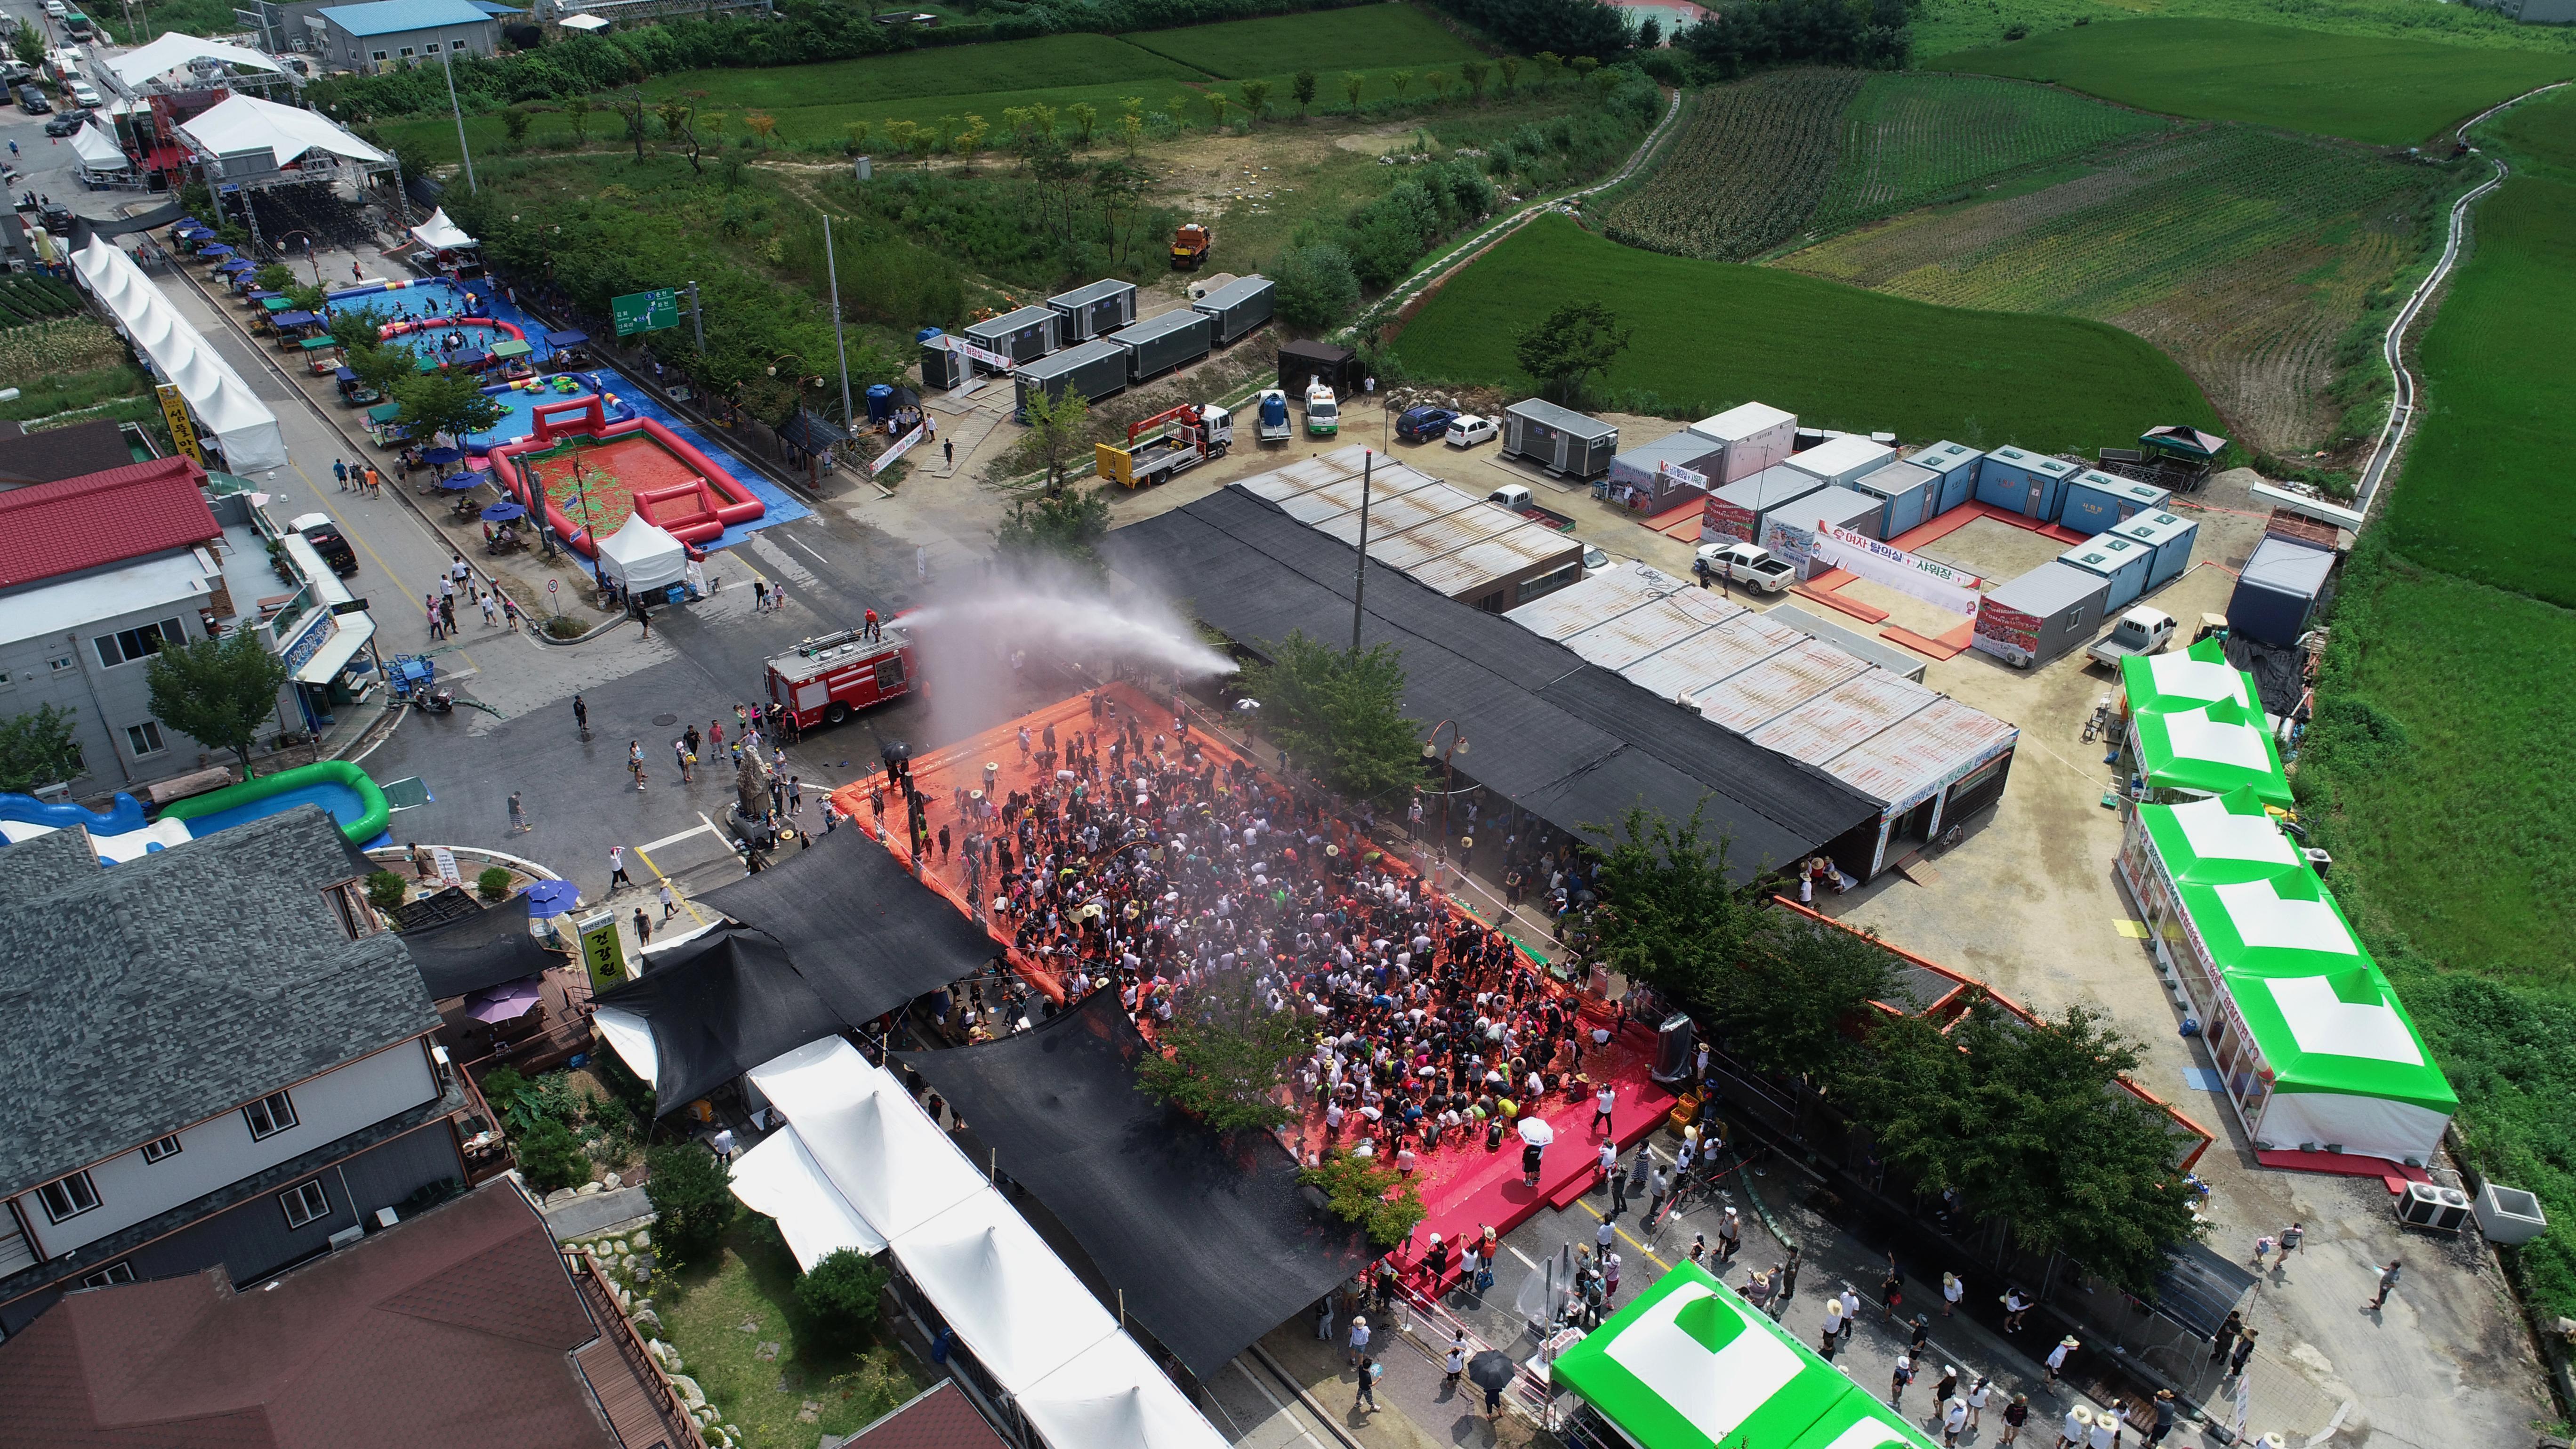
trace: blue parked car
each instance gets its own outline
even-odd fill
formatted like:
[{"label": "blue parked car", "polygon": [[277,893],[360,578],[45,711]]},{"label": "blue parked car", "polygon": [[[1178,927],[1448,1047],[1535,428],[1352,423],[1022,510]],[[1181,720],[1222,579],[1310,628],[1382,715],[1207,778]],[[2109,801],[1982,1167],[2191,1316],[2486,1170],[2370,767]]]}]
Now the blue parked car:
[{"label": "blue parked car", "polygon": [[1396,425],[1396,436],[1407,441],[1418,442],[1444,438],[1450,425],[1460,414],[1453,410],[1427,406],[1411,408],[1401,415]]}]

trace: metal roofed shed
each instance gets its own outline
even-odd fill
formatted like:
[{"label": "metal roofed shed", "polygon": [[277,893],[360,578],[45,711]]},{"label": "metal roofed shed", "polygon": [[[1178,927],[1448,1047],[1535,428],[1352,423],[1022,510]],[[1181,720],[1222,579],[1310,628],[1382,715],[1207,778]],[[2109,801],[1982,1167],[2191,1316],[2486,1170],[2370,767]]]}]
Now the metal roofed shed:
[{"label": "metal roofed shed", "polygon": [[[1372,544],[1410,529],[1481,506],[1499,514],[1507,511],[1486,504],[1461,490],[1436,482],[1430,486],[1387,492],[1371,487],[1367,518]],[[1357,545],[1361,511],[1355,507],[1321,520],[1302,518],[1330,535]],[[1285,510],[1299,517],[1298,504],[1306,503],[1349,486],[1345,484],[1292,500]]]},{"label": "metal roofed shed", "polygon": [[[1409,574],[1430,561],[1503,534],[1522,523],[1516,514],[1487,503],[1472,500],[1468,507],[1419,521],[1403,532],[1379,533],[1372,524],[1368,545],[1371,558]],[[1317,528],[1347,544],[1357,545],[1360,515],[1356,509]]]},{"label": "metal roofed shed", "polygon": [[1859,435],[1845,434],[1828,440],[1814,447],[1790,455],[1784,460],[1787,466],[1814,475],[1832,484],[1846,484],[1885,465],[1896,457],[1894,449]]},{"label": "metal roofed shed", "polygon": [[2089,641],[2105,618],[2111,580],[2061,562],[2050,562],[1996,588],[1982,597],[1970,645],[2020,668],[2043,664]]},{"label": "metal roofed shed", "polygon": [[1687,431],[1719,443],[1726,453],[1719,471],[1712,475],[1712,486],[1721,486],[1749,477],[1783,461],[1793,450],[1797,426],[1795,414],[1758,402],[1749,402],[1688,425]]},{"label": "metal roofed shed", "polygon": [[2199,525],[2197,520],[2173,513],[2157,510],[2137,515],[2117,525],[2110,531],[2117,536],[2137,542],[2154,550],[2155,558],[2149,569],[2147,589],[2151,591],[2179,576],[2189,568]]},{"label": "metal roofed shed", "polygon": [[1064,318],[1062,336],[1067,345],[1099,338],[1135,322],[1137,289],[1133,283],[1114,279],[1104,279],[1078,289],[1048,298],[1045,305]]},{"label": "metal roofed shed", "polygon": [[1817,556],[1816,542],[1823,529],[1830,526],[1856,532],[1873,539],[1880,538],[1886,500],[1846,486],[1829,486],[1771,511],[1766,517],[1758,543],[1776,557],[1796,566],[1803,580],[1827,569]]},{"label": "metal roofed shed", "polygon": [[1927,516],[1936,517],[1971,500],[1974,495],[1980,465],[1985,454],[1944,439],[1911,455],[1906,461],[1937,475],[1940,486]]},{"label": "metal roofed shed", "polygon": [[[1055,352],[1064,345],[1062,315],[1047,307],[1031,306],[961,328],[961,333],[969,342],[981,348],[1011,358],[1014,363],[1027,363]],[[1000,369],[978,363],[981,369],[997,373]]]},{"label": "metal roofed shed", "polygon": [[1710,493],[1704,504],[1700,541],[1712,542],[1726,537],[1753,543],[1771,512],[1822,490],[1827,485],[1814,476],[1782,465],[1769,468]]},{"label": "metal roofed shed", "polygon": [[[1340,481],[1360,478],[1368,449],[1358,444],[1350,444],[1330,452],[1289,463],[1275,470],[1244,480],[1238,484],[1268,501],[1282,502]],[[1358,506],[1355,498],[1348,507]]]},{"label": "metal roofed shed", "polygon": [[1622,675],[1661,698],[1684,702],[1804,641],[1808,637],[1784,622],[1774,622],[1769,614],[1747,610],[1744,614],[1629,665]]},{"label": "metal roofed shed", "polygon": [[1882,517],[1880,539],[1894,538],[1918,526],[1932,516],[1932,506],[1940,475],[1909,462],[1896,460],[1853,480],[1849,485],[1858,491],[1885,499],[1888,503]]},{"label": "metal roofed shed", "polygon": [[1662,572],[1643,562],[1630,562],[1603,571],[1533,603],[1510,611],[1510,619],[1544,638],[1561,641],[1598,624],[1672,594],[1697,587],[1692,581]]},{"label": "metal roofed shed", "polygon": [[1705,477],[1713,488],[1726,457],[1726,446],[1686,430],[1614,455],[1609,464],[1607,478],[1612,487],[1630,486],[1644,491],[1648,497],[1647,512],[1659,512],[1705,496],[1709,488],[1687,484],[1663,472],[1667,465],[1682,468]]},{"label": "metal roofed shed", "polygon": [[1590,663],[1623,672],[1642,660],[1750,611],[1745,607],[1695,589],[1678,592],[1603,621],[1561,641]]},{"label": "metal roofed shed", "polygon": [[1505,409],[1501,451],[1503,456],[1521,456],[1535,462],[1552,474],[1586,480],[1605,476],[1617,451],[1617,426],[1540,399],[1526,399]]},{"label": "metal roofed shed", "polygon": [[2111,585],[2104,607],[2106,617],[2117,613],[2144,593],[2154,551],[2132,540],[2115,537],[2101,537],[2065,550],[2059,561],[2104,577]]},{"label": "metal roofed shed", "polygon": [[1763,618],[1827,642],[1881,669],[1919,683],[1927,672],[1927,661],[1922,656],[1788,603],[1769,608]]},{"label": "metal roofed shed", "polygon": [[1274,313],[1275,282],[1258,275],[1249,275],[1208,292],[1191,303],[1191,308],[1211,318],[1214,328],[1214,343],[1219,346],[1228,345],[1271,319]]},{"label": "metal roofed shed", "polygon": [[1050,399],[1061,397],[1069,389],[1092,401],[1124,389],[1128,382],[1128,353],[1108,341],[1096,340],[1072,347],[1020,367],[1015,374],[1016,385],[1015,420],[1026,422],[1025,406],[1029,396],[1042,389]]},{"label": "metal roofed shed", "polygon": [[2287,539],[2268,536],[2261,541],[2240,574],[2226,611],[2231,631],[2279,648],[2294,645],[2303,632],[2335,564],[2336,554]]},{"label": "metal roofed shed", "polygon": [[1278,354],[1278,385],[1293,398],[1302,398],[1310,382],[1321,381],[1339,396],[1347,396],[1359,389],[1361,378],[1358,360],[1350,349],[1314,341],[1293,341],[1281,344]]},{"label": "metal roofed shed", "polygon": [[2033,454],[2008,446],[1993,450],[1980,462],[1975,495],[1978,501],[2044,523],[2056,522],[2063,504],[2066,487],[2078,469],[2076,465],[2057,458]]},{"label": "metal roofed shed", "polygon": [[2139,513],[2164,509],[2171,491],[2154,485],[2089,469],[2080,470],[2069,483],[2057,522],[2070,530],[2089,535],[2100,535]]},{"label": "metal roofed shed", "polygon": [[1207,356],[1212,347],[1212,322],[1205,314],[1186,308],[1167,311],[1109,334],[1106,340],[1128,352],[1130,382],[1140,382]]},{"label": "metal roofed shed", "polygon": [[1427,561],[1408,572],[1419,582],[1489,613],[1498,614],[1580,580],[1584,543],[1540,525],[1515,518],[1515,527]]},{"label": "metal roofed shed", "polygon": [[1364,493],[1372,503],[1372,514],[1377,503],[1440,485],[1427,475],[1399,465],[1378,464],[1364,479],[1355,459],[1351,472],[1320,486],[1270,501],[1277,502],[1289,515],[1313,527],[1358,512]]}]

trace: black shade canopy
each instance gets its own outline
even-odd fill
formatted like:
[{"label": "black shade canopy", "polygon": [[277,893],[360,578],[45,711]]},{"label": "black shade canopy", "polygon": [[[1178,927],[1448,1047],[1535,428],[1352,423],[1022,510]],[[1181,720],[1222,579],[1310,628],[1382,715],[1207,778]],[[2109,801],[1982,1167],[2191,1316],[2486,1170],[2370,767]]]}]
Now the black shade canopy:
[{"label": "black shade canopy", "polygon": [[650,970],[596,998],[597,1007],[623,1009],[644,1018],[651,1030],[656,1054],[656,1114],[664,1114],[704,1095],[776,1056],[856,1024],[839,1016],[794,968],[785,949],[759,933],[727,925],[654,956]]},{"label": "black shade canopy", "polygon": [[819,837],[811,848],[784,855],[775,866],[697,897],[699,902],[777,941],[806,982],[845,1020],[859,1025],[971,973],[1002,953],[999,945],[951,901],[914,877],[885,848],[855,828]]},{"label": "black shade canopy", "polygon": [[527,900],[523,893],[497,905],[401,935],[432,999],[449,999],[537,974],[567,959],[545,949],[531,935]]},{"label": "black shade canopy", "polygon": [[925,1076],[997,1155],[1002,1169],[1027,1187],[1083,1246],[1112,1287],[1124,1290],[1126,1310],[1202,1379],[1365,1265],[1367,1253],[1351,1227],[1307,1206],[1291,1155],[1266,1131],[1221,1136],[1137,1089],[1134,1064],[1148,1046],[1106,990],[1031,1031],[973,1048],[895,1054]]}]

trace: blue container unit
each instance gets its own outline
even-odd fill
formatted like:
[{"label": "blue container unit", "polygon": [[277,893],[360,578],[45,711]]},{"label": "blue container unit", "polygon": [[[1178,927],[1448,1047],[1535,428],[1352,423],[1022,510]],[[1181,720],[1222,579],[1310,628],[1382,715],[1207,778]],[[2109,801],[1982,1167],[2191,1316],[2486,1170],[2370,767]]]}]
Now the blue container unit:
[{"label": "blue container unit", "polygon": [[2131,540],[2153,550],[2155,557],[2149,569],[2147,591],[2153,591],[2189,569],[2198,526],[2196,520],[2159,509],[2139,514],[2108,530],[2114,536]]},{"label": "blue container unit", "polygon": [[1890,540],[1922,524],[1930,515],[1930,506],[1940,478],[1937,474],[1908,462],[1894,462],[1855,479],[1848,486],[1858,491],[1887,500],[1876,537]]},{"label": "blue container unit", "polygon": [[1977,501],[2047,524],[2058,520],[2067,487],[2078,470],[2077,465],[2058,458],[2036,455],[2008,446],[1988,452],[1979,466],[1975,492]]},{"label": "blue container unit", "polygon": [[1967,502],[1973,498],[1983,453],[1946,440],[1931,445],[1911,455],[1906,461],[1936,475],[1937,486],[1928,508],[1927,517],[1937,517]]},{"label": "blue container unit", "polygon": [[2302,634],[2337,560],[2333,552],[2275,536],[2263,538],[2241,573],[2226,610],[2231,631],[2272,646],[2284,648],[2294,645]]},{"label": "blue container unit", "polygon": [[2167,489],[2093,470],[2080,470],[2067,487],[2063,506],[2056,521],[2070,530],[2089,535],[2101,535],[2139,513],[2162,509],[2171,495]]},{"label": "blue container unit", "polygon": [[2110,586],[2104,609],[2106,617],[2129,605],[2146,591],[2154,550],[2133,540],[2111,537],[2098,537],[2092,541],[2072,547],[2059,556],[2060,562],[2106,578]]}]

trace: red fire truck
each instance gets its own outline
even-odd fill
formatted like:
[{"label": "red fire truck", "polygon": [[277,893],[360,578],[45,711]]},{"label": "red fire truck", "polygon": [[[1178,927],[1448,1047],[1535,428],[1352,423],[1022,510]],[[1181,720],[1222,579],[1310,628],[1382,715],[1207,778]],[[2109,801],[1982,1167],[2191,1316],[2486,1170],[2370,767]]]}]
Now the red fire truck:
[{"label": "red fire truck", "polygon": [[855,711],[912,693],[917,687],[911,635],[899,618],[880,627],[878,638],[868,639],[862,630],[848,630],[806,639],[791,652],[768,660],[766,675],[767,698],[789,711],[800,731],[820,722],[839,724]]}]

